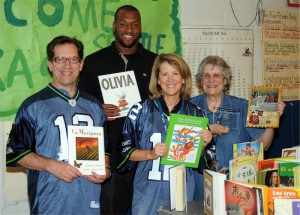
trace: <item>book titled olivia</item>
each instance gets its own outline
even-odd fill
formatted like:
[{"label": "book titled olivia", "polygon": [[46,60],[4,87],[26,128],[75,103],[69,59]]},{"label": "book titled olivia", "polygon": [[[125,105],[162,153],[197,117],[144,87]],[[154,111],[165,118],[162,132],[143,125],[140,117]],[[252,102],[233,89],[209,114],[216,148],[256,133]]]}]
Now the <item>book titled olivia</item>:
[{"label": "book titled olivia", "polygon": [[68,128],[69,155],[69,163],[74,166],[84,175],[91,175],[92,170],[93,171],[100,175],[106,175],[105,164],[104,137],[103,127],[83,126],[73,126],[69,125]]},{"label": "book titled olivia", "polygon": [[98,76],[98,78],[103,98],[105,104],[113,104],[119,107],[121,111],[118,117],[122,117],[126,116],[130,108],[136,103],[141,101],[141,99],[135,76],[134,71],[125,71],[127,72],[122,72],[105,75]]},{"label": "book titled olivia", "polygon": [[207,128],[208,119],[206,118],[186,115],[178,114],[171,114],[168,128],[165,141],[169,149],[167,155],[161,159],[161,164],[174,165],[184,164],[187,167],[198,168],[199,160],[201,155],[203,143],[203,138],[198,135],[199,131]]}]

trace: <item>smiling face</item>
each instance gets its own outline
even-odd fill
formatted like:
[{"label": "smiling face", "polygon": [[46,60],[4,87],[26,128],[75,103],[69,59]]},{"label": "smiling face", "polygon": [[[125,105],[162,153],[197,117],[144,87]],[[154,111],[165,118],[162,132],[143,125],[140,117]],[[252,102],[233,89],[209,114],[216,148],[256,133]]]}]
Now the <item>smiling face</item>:
[{"label": "smiling face", "polygon": [[158,84],[161,86],[165,99],[168,98],[173,97],[178,99],[179,97],[180,99],[180,92],[184,82],[184,80],[176,67],[172,66],[166,62],[165,62],[161,64],[159,73],[158,78]]},{"label": "smiling face", "polygon": [[205,93],[209,96],[218,96],[222,94],[224,86],[227,82],[225,78],[224,77],[223,73],[218,66],[212,66],[211,64],[207,64],[203,69],[202,86]]},{"label": "smiling face", "polygon": [[136,50],[136,45],[140,37],[141,33],[141,21],[139,13],[136,11],[129,11],[124,9],[119,11],[117,15],[117,19],[113,24],[113,29],[115,36],[115,43],[119,52],[126,54],[131,54],[135,52]]},{"label": "smiling face", "polygon": [[[66,43],[68,44],[59,45],[55,46],[54,51],[54,57],[52,61],[48,61],[48,65],[49,69],[53,76],[52,85],[59,89],[65,89],[71,94],[76,88],[77,79],[81,70],[82,70],[83,63],[82,59],[81,61],[76,63],[72,62],[72,64],[69,60],[70,57],[75,57],[79,58],[77,47],[73,44],[70,44]],[[64,62],[58,63],[53,60],[58,57],[62,57],[67,58],[66,62]]]}]

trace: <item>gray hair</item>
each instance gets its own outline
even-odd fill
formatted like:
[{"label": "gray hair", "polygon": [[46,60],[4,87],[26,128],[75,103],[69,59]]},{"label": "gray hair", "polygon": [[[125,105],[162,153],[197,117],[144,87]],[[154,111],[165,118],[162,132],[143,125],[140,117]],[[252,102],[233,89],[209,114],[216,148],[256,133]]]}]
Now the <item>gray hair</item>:
[{"label": "gray hair", "polygon": [[224,76],[224,77],[227,82],[224,86],[223,92],[229,91],[231,83],[232,76],[232,72],[231,68],[224,59],[218,56],[206,56],[201,62],[198,68],[198,71],[196,75],[195,76],[197,84],[201,91],[202,88],[203,90],[202,80],[203,82],[204,67],[207,65],[218,66],[222,72]]}]

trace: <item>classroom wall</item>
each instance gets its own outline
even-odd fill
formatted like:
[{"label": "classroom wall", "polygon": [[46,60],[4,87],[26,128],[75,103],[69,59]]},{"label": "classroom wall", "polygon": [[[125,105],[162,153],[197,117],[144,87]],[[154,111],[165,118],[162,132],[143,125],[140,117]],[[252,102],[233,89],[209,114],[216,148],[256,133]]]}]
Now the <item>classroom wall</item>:
[{"label": "classroom wall", "polygon": [[[240,24],[246,26],[253,20],[256,10],[257,1],[253,0],[180,0],[181,10],[181,22],[182,26],[197,26],[201,25],[216,26],[233,26],[237,27],[239,26],[232,13],[230,2],[231,2]],[[0,144],[3,150],[0,150],[0,214],[28,214],[28,206],[26,190],[27,186],[24,170],[19,169],[19,172],[12,172],[5,167],[5,145],[6,143],[5,134],[9,132],[11,126],[11,122],[0,122]],[[263,8],[299,10],[296,8],[287,8],[287,0],[263,0]],[[259,54],[254,58],[254,84],[262,84],[261,75],[261,55]],[[254,40],[255,46],[254,52],[257,53],[261,53],[260,46],[260,31],[259,27],[255,25],[250,25],[253,26],[255,36]]]}]

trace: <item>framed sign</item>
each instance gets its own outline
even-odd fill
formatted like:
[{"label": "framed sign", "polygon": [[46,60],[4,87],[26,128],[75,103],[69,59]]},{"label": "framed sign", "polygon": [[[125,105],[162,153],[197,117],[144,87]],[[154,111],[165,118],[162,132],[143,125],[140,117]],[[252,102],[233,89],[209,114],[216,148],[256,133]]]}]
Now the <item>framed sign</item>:
[{"label": "framed sign", "polygon": [[300,7],[300,0],[287,0],[288,4],[288,7]]}]

